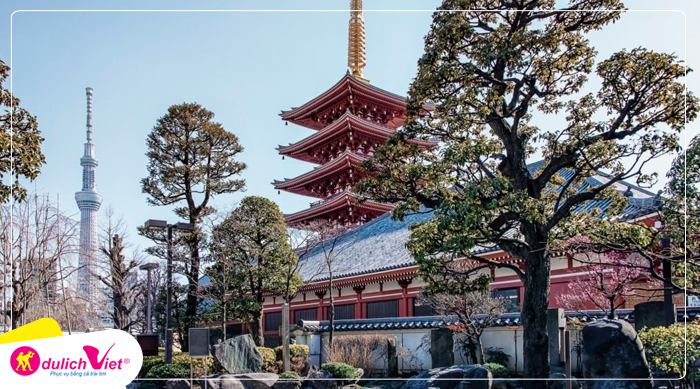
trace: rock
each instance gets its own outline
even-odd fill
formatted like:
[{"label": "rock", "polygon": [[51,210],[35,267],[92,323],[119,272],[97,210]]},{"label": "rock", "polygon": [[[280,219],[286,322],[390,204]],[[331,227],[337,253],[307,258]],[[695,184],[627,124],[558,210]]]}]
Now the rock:
[{"label": "rock", "polygon": [[[449,367],[432,369],[428,371],[424,372],[413,378],[402,387],[402,389],[427,389],[431,388],[448,389],[490,389],[492,384],[492,375],[489,370],[480,366],[462,365]],[[458,380],[455,378],[463,378],[464,380]]]},{"label": "rock", "polygon": [[234,377],[239,380],[243,385],[245,389],[269,389],[273,387],[278,380],[278,375],[271,373],[248,373],[244,374],[238,374]]},{"label": "rock", "polygon": [[304,383],[310,388],[315,389],[337,389],[338,385],[337,381],[333,380],[333,376],[329,373],[324,371],[314,371],[316,370],[310,372],[307,378]]},{"label": "rock", "polygon": [[252,373],[262,372],[263,359],[256,347],[250,335],[242,335],[231,338],[224,341],[220,344],[215,346],[215,356],[227,372],[231,374]]},{"label": "rock", "polygon": [[[549,381],[549,385],[550,383],[549,389],[566,389],[567,383],[566,375],[563,373],[550,373],[550,378],[553,380]],[[580,389],[580,385],[578,381],[574,378],[572,381],[572,389]]]},{"label": "rock", "polygon": [[191,389],[190,381],[188,380],[182,379],[179,379],[175,380],[168,380],[165,385],[166,389]]},{"label": "rock", "polygon": [[341,389],[363,389],[363,386],[361,386],[357,384],[352,384],[343,386],[342,387]]},{"label": "rock", "polygon": [[635,380],[592,380],[587,383],[587,389],[653,389],[650,369],[644,354],[642,345],[633,327],[627,321],[604,319],[592,323],[585,326],[582,331],[583,348],[582,363],[583,376],[587,379],[614,378],[623,379],[630,378]]},{"label": "rock", "polygon": [[297,378],[295,379],[279,379],[272,387],[272,389],[300,389],[302,384],[301,379]]},{"label": "rock", "polygon": [[306,360],[305,362],[304,360],[304,364],[299,375],[302,376],[307,376],[311,370],[311,366],[310,361]]},{"label": "rock", "polygon": [[347,383],[346,384],[346,385],[357,384],[357,383],[364,375],[364,370],[361,368],[356,368],[355,375],[355,379],[351,381],[353,382]]},{"label": "rock", "polygon": [[201,389],[244,389],[243,384],[235,376],[231,375],[213,375],[199,378]]}]

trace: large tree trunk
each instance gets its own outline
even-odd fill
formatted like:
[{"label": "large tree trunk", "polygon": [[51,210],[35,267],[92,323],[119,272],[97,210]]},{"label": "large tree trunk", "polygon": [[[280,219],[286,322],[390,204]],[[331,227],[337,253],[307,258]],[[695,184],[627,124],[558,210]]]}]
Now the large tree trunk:
[{"label": "large tree trunk", "polygon": [[[547,313],[550,290],[550,263],[543,252],[534,251],[529,258],[525,258],[524,299],[522,307],[523,335],[524,378],[549,378],[549,344],[547,330]],[[524,381],[524,388],[529,389],[540,389],[546,385],[545,381]]]},{"label": "large tree trunk", "polygon": [[186,312],[183,324],[184,324],[183,334],[185,341],[183,351],[188,351],[188,343],[189,328],[193,326],[197,317],[198,295],[198,283],[200,266],[199,239],[195,239],[190,246],[191,257],[188,278],[188,290],[186,302]]},{"label": "large tree trunk", "polygon": [[260,347],[264,346],[264,340],[262,324],[262,320],[263,314],[261,310],[253,314],[253,319],[249,325],[249,330],[254,342],[256,346]]},{"label": "large tree trunk", "polygon": [[332,274],[329,283],[329,305],[330,303],[329,312],[329,348],[332,350],[334,346],[333,344],[334,332],[335,313],[334,306],[334,300],[332,282]]}]

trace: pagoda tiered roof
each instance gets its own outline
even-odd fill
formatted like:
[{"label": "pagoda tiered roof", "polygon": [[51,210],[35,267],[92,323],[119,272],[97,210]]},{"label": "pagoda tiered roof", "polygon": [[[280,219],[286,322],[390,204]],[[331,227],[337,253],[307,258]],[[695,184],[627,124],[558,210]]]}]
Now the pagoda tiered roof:
[{"label": "pagoda tiered roof", "polygon": [[282,180],[282,181],[277,180],[273,181],[274,188],[278,190],[284,190],[293,193],[320,198],[326,198],[355,184],[361,177],[361,164],[368,158],[346,150],[335,159],[295,178]]},{"label": "pagoda tiered roof", "polygon": [[285,219],[290,226],[298,226],[318,220],[327,221],[336,221],[343,225],[359,225],[386,213],[394,207],[390,205],[368,200],[360,201],[360,196],[351,190],[346,190],[326,200],[322,200],[311,204],[310,208],[291,214],[285,215]]},{"label": "pagoda tiered roof", "polygon": [[[347,149],[362,155],[371,156],[376,148],[382,145],[393,133],[392,129],[361,118],[353,114],[348,110],[331,124],[301,141],[277,148],[280,154],[308,162],[322,164],[334,158]],[[421,146],[428,147],[434,144],[428,141],[411,140]]]},{"label": "pagoda tiered roof", "polygon": [[406,98],[379,88],[355,77],[347,72],[335,85],[315,98],[303,105],[281,113],[280,115],[283,120],[315,130],[319,130],[329,125],[342,116],[347,111],[361,118],[395,129],[403,125],[406,118]]}]

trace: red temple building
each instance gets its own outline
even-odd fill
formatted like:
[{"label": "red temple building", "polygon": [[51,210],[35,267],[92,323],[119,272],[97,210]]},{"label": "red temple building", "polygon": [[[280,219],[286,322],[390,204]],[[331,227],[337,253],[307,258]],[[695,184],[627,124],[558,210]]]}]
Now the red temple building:
[{"label": "red temple building", "polygon": [[[333,263],[333,287],[330,291],[328,272],[318,271],[326,265],[322,246],[310,251],[300,258],[303,264],[299,271],[305,284],[290,302],[289,323],[304,323],[304,332],[326,331],[331,292],[334,297],[336,328],[340,331],[352,331],[428,328],[438,322],[430,308],[420,304],[419,296],[425,284],[418,275],[418,265],[406,246],[412,225],[425,221],[433,216],[429,213],[411,215],[400,221],[390,219],[391,205],[368,200],[360,201],[352,187],[363,177],[362,162],[372,157],[374,152],[406,119],[406,99],[371,85],[362,75],[364,61],[364,35],[360,1],[353,0],[350,26],[349,61],[350,71],[328,90],[301,106],[281,113],[282,120],[314,130],[311,135],[301,141],[277,149],[281,155],[319,165],[310,171],[297,177],[273,182],[276,189],[319,199],[308,208],[285,216],[289,225],[298,228],[315,221],[333,221],[353,228],[343,234],[334,242],[337,257]],[[613,187],[627,197],[628,204],[617,219],[621,222],[653,223],[658,214],[659,198],[657,194],[626,182],[619,182]],[[478,274],[490,275],[492,292],[510,302],[511,312],[503,326],[520,326],[519,306],[524,296],[524,285],[512,270],[505,268],[482,268]],[[587,273],[587,266],[575,256],[562,254],[552,259],[550,307],[557,307],[557,296],[565,292],[570,281]],[[273,346],[279,344],[279,329],[282,322],[283,299],[269,294],[265,299],[263,325],[266,342]],[[473,254],[489,259],[523,265],[521,260],[495,247],[476,247]],[[598,208],[603,214],[610,205],[609,199],[590,201],[583,209]],[[598,172],[585,183],[592,186],[602,185],[610,178],[603,172]],[[246,324],[233,322],[228,336],[247,332]],[[542,161],[532,163],[527,167],[534,173],[542,166]],[[199,285],[205,287],[209,282],[204,276]],[[627,301],[624,308],[631,308],[635,302]],[[421,145],[427,147],[432,143],[416,140]]]},{"label": "red temple building", "polygon": [[[308,172],[297,177],[273,182],[276,189],[319,199],[307,209],[285,216],[289,226],[299,227],[318,220],[336,223],[345,226],[355,226],[363,224],[391,210],[393,206],[369,200],[360,201],[352,187],[365,176],[361,166],[406,120],[406,98],[371,85],[362,75],[362,69],[365,65],[364,42],[364,23],[361,10],[361,2],[354,1],[351,14],[348,61],[349,71],[331,88],[303,105],[281,113],[281,119],[316,131],[312,135],[298,142],[277,149],[281,155],[320,165]],[[429,142],[415,141],[427,147]]]}]

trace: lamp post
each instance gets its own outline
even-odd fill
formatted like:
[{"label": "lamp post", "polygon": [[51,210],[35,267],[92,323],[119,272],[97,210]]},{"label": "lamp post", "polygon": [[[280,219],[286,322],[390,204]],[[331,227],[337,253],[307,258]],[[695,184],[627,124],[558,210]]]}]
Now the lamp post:
[{"label": "lamp post", "polygon": [[[662,261],[662,270],[664,281],[664,321],[667,326],[674,324],[676,321],[676,316],[675,307],[673,303],[672,296],[673,287],[672,286],[672,267],[670,257],[671,239],[668,237],[661,237]],[[659,219],[655,223],[655,228],[659,230],[663,229],[664,225]],[[670,258],[663,258],[663,256],[667,256]]]},{"label": "lamp post", "polygon": [[152,323],[151,302],[152,290],[151,271],[160,267],[157,263],[147,263],[139,267],[140,270],[146,270],[147,274],[146,297],[146,326],[145,333],[149,334],[152,333]]},{"label": "lamp post", "polygon": [[161,230],[165,229],[167,232],[167,271],[166,282],[167,286],[166,299],[166,325],[165,334],[166,338],[165,359],[165,364],[172,364],[172,358],[173,332],[172,325],[172,269],[173,265],[172,256],[172,235],[174,229],[185,231],[194,231],[194,226],[190,223],[185,223],[179,222],[174,224],[170,224],[163,220],[148,219],[145,224],[145,229]]}]

